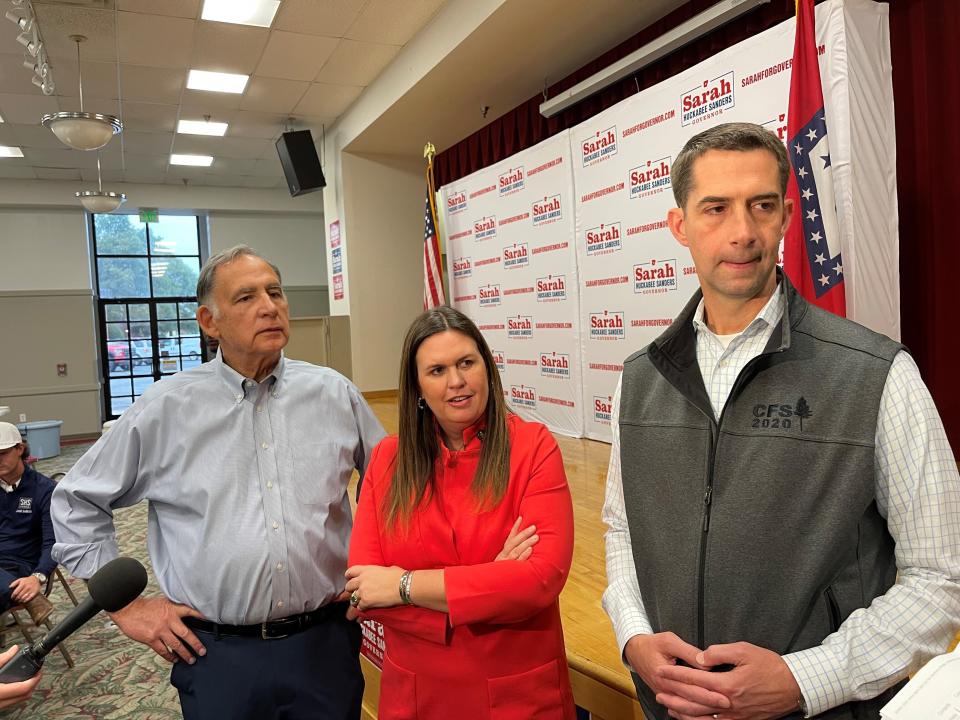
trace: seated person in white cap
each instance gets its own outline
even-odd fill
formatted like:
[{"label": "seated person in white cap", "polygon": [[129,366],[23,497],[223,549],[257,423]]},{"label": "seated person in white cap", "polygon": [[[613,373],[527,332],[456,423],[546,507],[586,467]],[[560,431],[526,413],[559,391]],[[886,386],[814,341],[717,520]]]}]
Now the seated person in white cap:
[{"label": "seated person in white cap", "polygon": [[50,554],[55,540],[50,514],[50,499],[55,485],[51,479],[39,473],[24,462],[30,451],[15,425],[0,421],[0,613],[15,604],[24,604],[33,621],[39,625],[54,609],[43,593],[49,575],[57,567]]}]

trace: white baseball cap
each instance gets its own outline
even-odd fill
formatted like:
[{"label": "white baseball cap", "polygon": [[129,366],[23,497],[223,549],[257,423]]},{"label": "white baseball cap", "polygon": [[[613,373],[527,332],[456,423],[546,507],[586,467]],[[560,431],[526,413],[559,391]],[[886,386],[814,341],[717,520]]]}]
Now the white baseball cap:
[{"label": "white baseball cap", "polygon": [[4,422],[0,422],[0,450],[5,450],[23,442],[18,428],[12,424]]}]

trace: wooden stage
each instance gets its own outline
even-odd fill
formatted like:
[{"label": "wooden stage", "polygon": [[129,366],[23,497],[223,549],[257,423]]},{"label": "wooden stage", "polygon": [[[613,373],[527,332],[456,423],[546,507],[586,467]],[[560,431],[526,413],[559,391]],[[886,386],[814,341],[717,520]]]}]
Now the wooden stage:
[{"label": "wooden stage", "polygon": [[[573,499],[575,522],[575,544],[572,568],[560,601],[570,675],[576,703],[592,713],[593,720],[638,720],[643,718],[628,671],[621,661],[610,621],[601,607],[601,597],[606,585],[603,534],[606,529],[600,519],[610,446],[600,442],[556,436],[563,455],[568,481]],[[398,424],[395,393],[365,393],[372,408],[389,433],[396,433]],[[364,717],[375,719],[379,689],[379,670],[362,657],[367,686],[364,699]]]}]

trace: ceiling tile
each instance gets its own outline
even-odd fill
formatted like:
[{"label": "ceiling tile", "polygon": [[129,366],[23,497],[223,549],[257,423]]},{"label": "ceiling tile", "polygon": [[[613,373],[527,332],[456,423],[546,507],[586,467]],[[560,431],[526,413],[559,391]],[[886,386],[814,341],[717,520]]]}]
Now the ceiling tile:
[{"label": "ceiling tile", "polygon": [[193,43],[195,22],[190,19],[128,12],[119,12],[119,41],[121,62],[151,67],[186,68],[189,64]]},{"label": "ceiling tile", "polygon": [[238,176],[251,174],[255,168],[257,160],[248,158],[244,159],[240,158],[218,157],[216,163],[217,175],[223,175]]},{"label": "ceiling tile", "polygon": [[[118,88],[117,64],[113,62],[88,62],[84,59],[82,66],[83,93],[86,106],[87,99],[93,97],[118,98]],[[78,96],[79,90],[79,82],[76,63],[74,58],[74,62],[65,61],[57,63],[54,67],[54,78],[56,85],[57,97]]]},{"label": "ceiling tile", "polygon": [[343,39],[326,63],[315,77],[314,81],[335,84],[365,86],[370,84],[394,58],[400,52],[401,46],[356,41]]},{"label": "ceiling tile", "polygon": [[361,13],[343,37],[354,40],[397,45],[404,45],[421,29],[443,4],[446,0],[405,0],[401,3],[394,0],[370,0],[364,7]]},{"label": "ceiling tile", "polygon": [[123,100],[138,101],[174,105],[180,103],[180,96],[185,82],[186,74],[183,69],[161,68],[147,67],[125,64],[121,68],[121,83]]},{"label": "ceiling tile", "polygon": [[302,114],[329,117],[339,117],[361,93],[364,88],[356,86],[337,85],[321,83],[313,83],[295,109],[296,114]]},{"label": "ceiling tile", "polygon": [[9,164],[5,158],[0,163],[0,178],[19,179],[36,179],[36,171],[31,167],[22,165],[18,166]]},{"label": "ceiling tile", "polygon": [[123,104],[123,120],[125,127],[125,131],[150,132],[174,132],[178,109],[175,105],[156,105],[147,103],[129,102],[125,100]]},{"label": "ceiling tile", "polygon": [[124,158],[125,172],[140,173],[164,173],[169,162],[169,147],[161,154],[143,154],[127,152]]},{"label": "ceiling tile", "polygon": [[[21,52],[17,54],[7,53],[0,55],[0,93],[21,94],[40,94],[40,90],[32,84],[31,79],[34,73],[22,66],[21,62],[29,57]],[[11,31],[13,26],[5,27],[0,33]],[[55,76],[55,80],[59,85],[59,77]],[[19,45],[15,47],[22,49]]]},{"label": "ceiling tile", "polygon": [[328,37],[277,31],[272,31],[266,49],[256,69],[257,76],[294,80],[309,81],[313,79],[334,51],[340,40]]},{"label": "ceiling tile", "polygon": [[192,68],[210,71],[249,74],[253,73],[267,43],[270,33],[269,29],[228,23],[202,21],[197,24],[191,64]]},{"label": "ceiling tile", "polygon": [[268,152],[275,150],[272,141],[268,139],[237,137],[217,137],[181,134],[176,134],[172,152],[186,154],[202,154],[211,155],[217,158],[223,157],[255,159],[263,156]]},{"label": "ceiling tile", "polygon": [[243,98],[242,94],[184,89],[181,101],[184,107],[189,107],[195,109],[200,108],[204,110],[204,114],[214,115],[217,111],[238,109]]},{"label": "ceiling tile", "polygon": [[227,132],[227,137],[246,137],[270,139],[278,137],[285,127],[288,115],[239,110],[235,113]]},{"label": "ceiling tile", "polygon": [[[101,178],[104,191],[121,192],[125,192],[125,188],[122,187],[123,178],[123,174],[120,170],[106,169],[101,169]],[[90,187],[84,189],[97,189],[98,177],[96,168],[92,169],[80,169],[81,177],[84,182],[90,184]]]},{"label": "ceiling tile", "polygon": [[166,174],[164,171],[152,171],[128,170],[122,174],[124,182],[131,183],[156,184],[161,184],[165,182]]},{"label": "ceiling tile", "polygon": [[[94,97],[88,96],[85,92],[83,106],[85,111],[88,112],[115,116],[119,117],[120,106],[117,99],[108,99],[100,97]],[[78,96],[59,96],[59,106],[61,111],[77,111],[80,107],[80,101]]]},{"label": "ceiling tile", "polygon": [[65,147],[53,133],[52,131],[38,123],[27,125],[14,125],[10,127],[14,132],[14,136],[17,144],[23,147],[28,147],[40,149],[65,149]]},{"label": "ceiling tile", "polygon": [[274,29],[334,37],[342,37],[357,18],[366,0],[283,0],[273,25]]},{"label": "ceiling tile", "polygon": [[118,9],[122,11],[172,16],[195,19],[199,17],[201,0],[164,0],[160,2],[153,0],[117,0]]},{"label": "ceiling tile", "polygon": [[24,157],[35,167],[62,168],[81,167],[96,168],[96,153],[90,153],[64,148],[62,149],[44,149],[24,148]]},{"label": "ceiling tile", "polygon": [[80,45],[82,61],[116,61],[116,37],[113,10],[62,5],[51,5],[37,3],[34,7],[48,55],[54,61],[67,60],[76,63],[77,53],[77,44],[68,37],[73,34],[80,34],[88,39]]},{"label": "ceiling tile", "polygon": [[290,113],[297,105],[309,86],[309,82],[304,82],[254,76],[250,81],[244,94],[240,105],[241,109],[269,112]]},{"label": "ceiling tile", "polygon": [[58,180],[77,181],[81,180],[81,170],[73,168],[36,168],[36,177],[43,180]]},{"label": "ceiling tile", "polygon": [[[4,145],[8,146],[21,144],[16,131],[22,128],[32,128],[35,126],[15,125],[7,122],[0,124],[0,145]],[[50,133],[41,126],[40,129]]]},{"label": "ceiling tile", "polygon": [[255,165],[251,174],[261,176],[281,178],[284,174],[278,157],[276,154],[271,157],[265,157],[257,160]]},{"label": "ceiling tile", "polygon": [[275,178],[253,176],[241,177],[243,187],[252,188],[260,188],[264,189],[277,187],[281,185],[282,181]]},{"label": "ceiling tile", "polygon": [[156,154],[169,154],[173,143],[173,133],[154,133],[126,132],[124,135],[124,148],[126,152],[133,153],[151,155]]},{"label": "ceiling tile", "polygon": [[12,94],[0,94],[0,114],[7,123],[32,124],[39,123],[44,114],[59,112],[59,105],[56,98],[44,96],[38,92],[34,95]]}]

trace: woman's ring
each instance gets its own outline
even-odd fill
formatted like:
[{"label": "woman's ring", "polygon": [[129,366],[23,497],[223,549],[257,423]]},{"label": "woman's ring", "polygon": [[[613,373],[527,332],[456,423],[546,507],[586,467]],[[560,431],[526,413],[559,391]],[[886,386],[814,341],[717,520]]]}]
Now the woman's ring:
[{"label": "woman's ring", "polygon": [[349,602],[351,606],[355,608],[359,605],[360,601],[359,591],[354,591],[349,598]]}]

